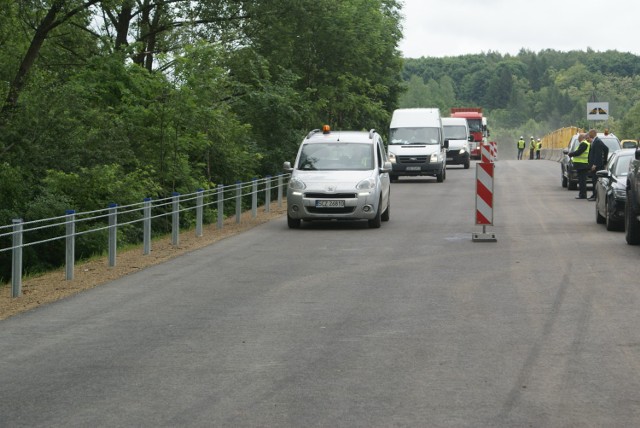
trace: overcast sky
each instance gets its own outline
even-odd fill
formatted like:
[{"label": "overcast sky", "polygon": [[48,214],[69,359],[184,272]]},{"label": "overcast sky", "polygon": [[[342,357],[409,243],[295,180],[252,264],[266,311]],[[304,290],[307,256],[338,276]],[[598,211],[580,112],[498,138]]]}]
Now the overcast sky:
[{"label": "overcast sky", "polygon": [[522,48],[536,52],[545,49],[563,51],[592,49],[596,51],[616,50],[640,55],[640,0],[401,0],[405,3],[402,12],[404,16],[403,27],[404,38],[398,47],[406,58],[455,56],[493,51],[503,54],[517,54]]}]

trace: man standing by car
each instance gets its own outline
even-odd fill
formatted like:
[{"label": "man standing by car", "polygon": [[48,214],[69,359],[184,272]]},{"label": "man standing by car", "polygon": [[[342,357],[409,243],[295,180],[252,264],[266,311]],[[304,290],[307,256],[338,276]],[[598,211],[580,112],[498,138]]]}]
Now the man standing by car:
[{"label": "man standing by car", "polygon": [[589,161],[590,151],[590,137],[586,134],[583,133],[578,136],[580,143],[578,147],[575,151],[568,153],[568,156],[571,157],[577,173],[578,179],[578,185],[579,193],[576,199],[587,199],[586,181],[590,166]]},{"label": "man standing by car", "polygon": [[591,142],[589,153],[589,165],[591,166],[590,171],[592,178],[593,189],[592,196],[588,199],[591,201],[596,201],[596,183],[597,179],[596,172],[603,169],[608,159],[608,148],[601,139],[597,136],[597,132],[595,129],[591,129],[588,134]]}]

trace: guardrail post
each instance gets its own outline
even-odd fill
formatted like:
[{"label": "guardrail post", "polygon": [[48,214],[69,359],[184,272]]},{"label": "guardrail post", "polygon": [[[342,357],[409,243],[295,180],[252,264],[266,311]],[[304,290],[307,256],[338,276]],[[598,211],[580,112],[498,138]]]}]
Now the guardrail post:
[{"label": "guardrail post", "polygon": [[108,252],[108,262],[110,267],[114,267],[116,264],[117,238],[117,207],[118,205],[114,203],[109,203],[109,229]]},{"label": "guardrail post", "polygon": [[203,237],[203,195],[204,189],[198,189],[196,199],[196,237]]},{"label": "guardrail post", "polygon": [[143,225],[143,254],[146,255],[150,254],[151,250],[151,204],[152,198],[146,197],[148,198],[144,198],[143,209],[143,218],[144,216]]},{"label": "guardrail post", "polygon": [[223,227],[224,213],[223,205],[224,195],[224,186],[222,185],[218,185],[217,188],[218,197],[217,200],[217,229],[222,229]]},{"label": "guardrail post", "polygon": [[278,191],[277,193],[278,201],[277,205],[279,209],[280,208],[282,207],[283,195],[283,174],[279,172],[278,177]]},{"label": "guardrail post", "polygon": [[240,181],[237,181],[236,184],[236,224],[239,224],[241,221],[241,216],[242,210],[241,203],[242,189],[242,185]]},{"label": "guardrail post", "polygon": [[265,178],[265,212],[268,213],[270,212],[271,196],[271,177],[272,176],[268,175]]},{"label": "guardrail post", "polygon": [[257,215],[257,196],[258,188],[257,179],[253,177],[252,182],[252,218],[256,219]]},{"label": "guardrail post", "polygon": [[74,280],[75,248],[75,210],[66,210],[66,245],[65,258],[66,276],[66,280]]},{"label": "guardrail post", "polygon": [[180,194],[177,192],[173,192],[172,197],[172,245],[176,246],[179,245],[179,202]]},{"label": "guardrail post", "polygon": [[20,297],[22,294],[22,255],[23,233],[23,219],[13,219],[13,232],[12,243],[13,247],[12,254],[12,298]]}]

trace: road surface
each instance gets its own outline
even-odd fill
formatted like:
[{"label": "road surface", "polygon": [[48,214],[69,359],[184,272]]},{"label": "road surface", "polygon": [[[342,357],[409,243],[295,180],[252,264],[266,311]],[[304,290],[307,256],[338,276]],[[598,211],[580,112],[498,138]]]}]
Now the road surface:
[{"label": "road surface", "polygon": [[474,224],[475,168],[449,167],[444,184],[425,176],[392,184],[391,220],[378,229],[368,229],[365,223],[303,223],[301,230],[289,230],[283,217],[211,246],[56,303],[0,321],[0,426],[5,427],[213,427],[385,427],[640,426],[640,326],[639,248],[626,245],[622,232],[609,232],[595,222],[594,202],[573,199],[576,193],[560,187],[560,165],[552,161],[498,161],[495,174],[494,224],[487,229],[496,235],[498,242],[473,242],[471,236],[482,229]]}]

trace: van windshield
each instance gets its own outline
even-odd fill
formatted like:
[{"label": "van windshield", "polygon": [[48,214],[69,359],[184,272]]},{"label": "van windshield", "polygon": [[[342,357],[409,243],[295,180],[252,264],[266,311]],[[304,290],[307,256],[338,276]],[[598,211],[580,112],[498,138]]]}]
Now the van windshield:
[{"label": "van windshield", "polygon": [[468,138],[466,127],[457,125],[455,126],[451,126],[443,125],[444,134],[444,138],[451,140],[467,140]]},{"label": "van windshield", "polygon": [[373,144],[345,143],[329,142],[331,143],[321,143],[305,144],[302,148],[297,168],[303,170],[372,170],[374,165],[373,150]]},{"label": "van windshield", "polygon": [[435,127],[404,127],[400,128],[390,128],[390,144],[395,145],[421,144],[422,145],[439,145],[441,138],[440,129]]}]

